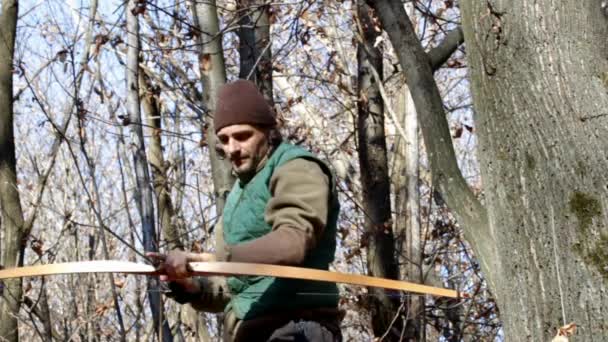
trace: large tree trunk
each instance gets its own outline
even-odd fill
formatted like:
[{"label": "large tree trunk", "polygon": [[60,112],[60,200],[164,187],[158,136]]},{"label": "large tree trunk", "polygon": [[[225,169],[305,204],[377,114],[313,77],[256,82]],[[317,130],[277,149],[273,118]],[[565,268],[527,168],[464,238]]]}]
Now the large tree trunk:
[{"label": "large tree trunk", "polygon": [[[547,340],[554,336],[557,327],[572,321],[580,327],[578,335],[585,341],[600,340],[606,335],[607,317],[603,312],[608,300],[606,296],[608,231],[606,225],[606,134],[608,114],[603,111],[608,101],[607,91],[606,56],[608,27],[598,2],[562,2],[538,1],[532,4],[521,1],[470,1],[462,2],[463,19],[479,133],[479,148],[488,214],[488,226],[469,221],[472,207],[460,207],[449,198],[454,195],[439,186],[461,223],[481,262],[482,270],[497,295],[508,340]],[[410,24],[397,5],[379,0],[376,4],[410,82],[428,73],[420,51],[414,46],[413,54],[405,48],[412,37]],[[422,111],[424,100],[419,99],[413,91],[418,110]],[[418,57],[419,73],[411,68]],[[437,97],[427,90],[418,96]],[[426,126],[421,118],[423,134]]]},{"label": "large tree trunk", "polygon": [[[153,202],[153,194],[150,184],[150,179],[143,135],[139,94],[139,56],[140,52],[139,31],[139,23],[136,8],[141,5],[136,0],[130,0],[127,9],[127,43],[128,47],[127,56],[127,108],[129,120],[131,125],[134,165],[137,185],[136,198],[137,207],[140,213],[142,225],[143,245],[145,251],[158,251],[158,241],[155,226]],[[148,277],[147,289],[150,306],[156,332],[160,334],[162,328],[162,341],[172,341],[172,335],[167,321],[163,319],[163,309],[159,289],[160,289],[158,277]]]},{"label": "large tree trunk", "polygon": [[[25,237],[23,231],[24,219],[17,186],[15,148],[13,125],[13,71],[14,63],[13,59],[18,11],[18,1],[3,1],[0,19],[0,170],[0,201],[2,244],[0,264],[5,267],[17,267],[21,243]],[[9,341],[18,341],[18,316],[22,295],[21,278],[4,281],[4,287],[0,289],[0,338]]]},{"label": "large tree trunk", "polygon": [[505,328],[506,339],[510,341],[546,341],[555,335],[555,328],[565,323],[574,322],[579,326],[576,341],[604,341],[608,335],[608,178],[608,61],[608,18],[602,14],[600,1],[533,1],[513,0],[489,1],[467,0],[461,2],[479,140],[479,155],[492,237],[497,254],[495,291]]},{"label": "large tree trunk", "polygon": [[[365,236],[368,242],[367,255],[368,272],[374,276],[386,278],[397,279],[398,271],[395,255],[393,229],[391,218],[390,185],[389,181],[386,142],[384,130],[384,107],[379,88],[379,80],[374,78],[372,68],[382,75],[382,54],[373,44],[378,34],[374,29],[370,9],[362,0],[357,3],[357,18],[359,23],[361,40],[357,50],[358,70],[358,120],[357,124],[358,150],[362,188],[362,199],[365,212]],[[402,322],[395,318],[399,304],[398,298],[391,298],[381,289],[369,289],[372,294],[369,298],[372,314],[372,326],[375,336],[380,337],[385,335],[390,341],[399,339],[401,332],[398,324],[394,325],[393,322]],[[397,333],[387,333],[394,328]]]},{"label": "large tree trunk", "polygon": [[223,210],[226,198],[234,182],[234,178],[231,173],[231,167],[228,161],[218,158],[216,147],[217,141],[212,116],[216,106],[217,91],[226,81],[226,75],[222,44],[222,36],[219,32],[219,24],[216,1],[212,0],[207,2],[191,1],[193,10],[194,24],[200,31],[199,41],[200,45],[199,66],[203,88],[203,104],[209,115],[202,121],[205,126],[204,134],[209,150],[212,174],[215,192],[217,212],[219,216]]}]

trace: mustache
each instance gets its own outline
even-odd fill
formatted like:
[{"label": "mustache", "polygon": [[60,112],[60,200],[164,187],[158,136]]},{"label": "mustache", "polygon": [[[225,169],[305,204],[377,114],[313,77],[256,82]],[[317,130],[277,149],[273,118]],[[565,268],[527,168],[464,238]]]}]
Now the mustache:
[{"label": "mustache", "polygon": [[229,157],[231,159],[241,159],[246,158],[249,156],[241,153],[233,153],[235,154],[230,154]]}]

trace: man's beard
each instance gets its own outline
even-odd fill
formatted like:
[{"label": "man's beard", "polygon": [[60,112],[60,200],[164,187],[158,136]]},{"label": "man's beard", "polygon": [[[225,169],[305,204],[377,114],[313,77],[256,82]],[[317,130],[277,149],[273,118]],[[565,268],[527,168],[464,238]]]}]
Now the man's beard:
[{"label": "man's beard", "polygon": [[248,164],[246,168],[240,168],[240,169],[234,166],[233,167],[233,168],[239,179],[243,181],[247,181],[251,179],[255,174],[257,170],[257,166],[259,162],[259,158],[246,158],[244,162],[249,162],[249,166]]}]

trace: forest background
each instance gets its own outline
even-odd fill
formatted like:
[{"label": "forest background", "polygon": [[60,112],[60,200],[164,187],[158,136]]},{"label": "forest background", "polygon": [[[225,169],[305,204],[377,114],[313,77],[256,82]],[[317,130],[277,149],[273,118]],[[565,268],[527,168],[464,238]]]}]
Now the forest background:
[{"label": "forest background", "polygon": [[[109,259],[145,262],[144,251],[179,249],[214,251],[213,229],[233,180],[227,163],[217,157],[211,119],[218,86],[241,77],[255,81],[278,113],[285,140],[307,147],[330,162],[338,178],[342,211],[339,222],[338,251],[331,270],[407,280],[466,291],[470,299],[448,300],[341,285],[342,307],[348,312],[343,325],[345,340],[495,341],[545,340],[574,332],[557,328],[575,322],[577,339],[592,341],[607,337],[608,221],[606,202],[608,67],[608,25],[605,1],[527,1],[523,0],[301,1],[35,1],[3,1],[0,16],[0,208],[0,263],[3,267],[71,261]],[[113,340],[214,341],[221,332],[221,316],[199,313],[162,297],[164,287],[153,277],[90,274],[4,281],[0,303],[0,335],[7,340]]]}]

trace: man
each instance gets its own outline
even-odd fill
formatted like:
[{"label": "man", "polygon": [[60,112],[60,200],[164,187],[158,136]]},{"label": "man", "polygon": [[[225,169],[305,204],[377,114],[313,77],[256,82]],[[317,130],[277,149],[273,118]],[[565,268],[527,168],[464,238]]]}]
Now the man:
[{"label": "man", "polygon": [[335,237],[339,206],[333,176],[326,165],[306,150],[281,141],[276,129],[276,115],[252,82],[240,80],[226,85],[219,90],[214,121],[220,152],[228,158],[238,179],[230,192],[220,221],[216,226],[216,254],[173,251],[166,256],[150,253],[152,257],[163,261],[159,268],[167,274],[161,278],[169,281],[170,296],[180,303],[189,303],[198,310],[213,312],[224,311],[224,341],[341,341],[340,322],[342,315],[338,307],[338,292],[336,284],[269,277],[204,277],[188,278],[187,262],[214,260],[289,265],[326,269],[333,260],[336,246]]}]

